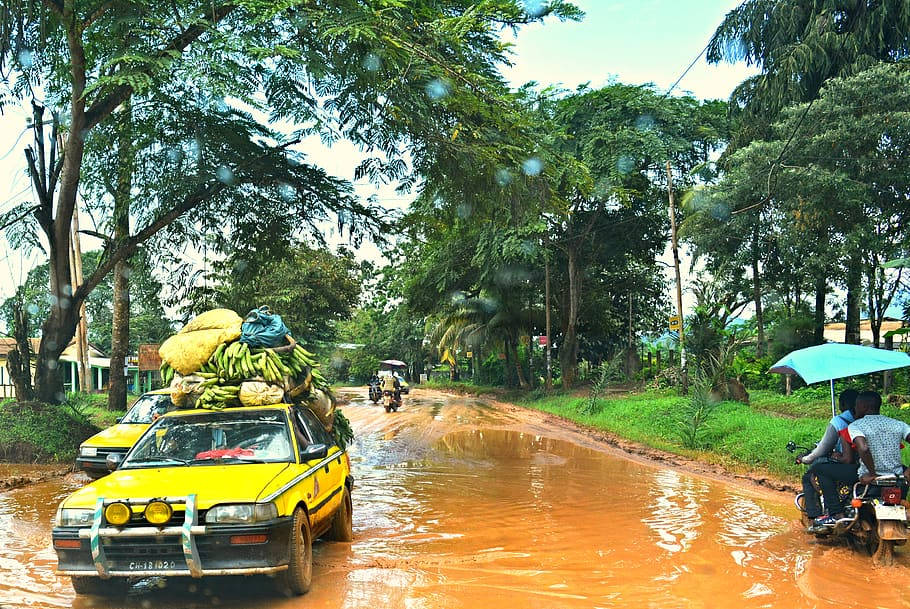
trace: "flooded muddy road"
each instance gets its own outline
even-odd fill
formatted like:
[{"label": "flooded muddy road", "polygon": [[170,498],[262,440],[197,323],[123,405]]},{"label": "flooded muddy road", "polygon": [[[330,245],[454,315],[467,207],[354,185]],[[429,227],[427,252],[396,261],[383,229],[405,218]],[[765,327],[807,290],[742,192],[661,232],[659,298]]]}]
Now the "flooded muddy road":
[{"label": "flooded muddy road", "polygon": [[896,568],[872,570],[870,559],[843,548],[812,544],[799,528],[789,497],[716,481],[627,459],[581,432],[536,412],[417,390],[396,414],[364,401],[360,391],[345,408],[358,436],[351,452],[355,478],[353,544],[315,543],[313,588],[306,597],[289,599],[273,596],[266,580],[251,578],[144,580],[118,601],[75,596],[67,579],[53,576],[56,560],[50,545],[51,520],[60,498],[87,480],[74,475],[0,493],[0,607],[244,607],[380,608],[434,609],[617,607],[910,607],[910,588],[899,583],[910,571],[907,553],[901,550]]}]

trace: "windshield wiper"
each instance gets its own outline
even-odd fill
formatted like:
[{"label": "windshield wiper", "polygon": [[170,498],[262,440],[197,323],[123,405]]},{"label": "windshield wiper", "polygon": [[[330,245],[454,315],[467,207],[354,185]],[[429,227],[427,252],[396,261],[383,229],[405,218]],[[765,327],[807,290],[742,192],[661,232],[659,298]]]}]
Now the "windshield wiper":
[{"label": "windshield wiper", "polygon": [[194,464],[211,462],[216,463],[227,461],[232,461],[246,463],[267,463],[268,461],[263,459],[250,457],[238,456],[222,456],[218,457],[208,457],[200,459],[195,459],[191,462]]},{"label": "windshield wiper", "polygon": [[174,457],[164,456],[153,456],[155,457],[150,457],[135,459],[131,459],[127,464],[160,462],[167,463],[177,463],[185,465],[190,463],[188,460]]}]

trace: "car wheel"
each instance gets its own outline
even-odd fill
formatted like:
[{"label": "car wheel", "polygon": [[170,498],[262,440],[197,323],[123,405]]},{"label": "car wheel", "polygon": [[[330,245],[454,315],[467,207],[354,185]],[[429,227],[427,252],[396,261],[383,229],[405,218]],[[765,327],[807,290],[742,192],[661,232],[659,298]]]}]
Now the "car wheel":
[{"label": "car wheel", "polygon": [[282,592],[289,590],[292,594],[301,595],[309,591],[312,579],[312,535],[307,513],[299,506],[293,514],[292,528],[290,536],[289,546],[290,556],[288,568],[278,579],[278,583]]},{"label": "car wheel", "polygon": [[326,538],[333,541],[348,542],[353,541],[352,515],[352,502],[350,490],[345,486],[341,503],[333,518],[332,524]]},{"label": "car wheel", "polygon": [[129,584],[127,579],[123,577],[117,577],[106,579],[102,579],[99,577],[72,576],[71,579],[72,586],[77,595],[90,595],[106,597],[112,597],[125,596],[129,588]]}]

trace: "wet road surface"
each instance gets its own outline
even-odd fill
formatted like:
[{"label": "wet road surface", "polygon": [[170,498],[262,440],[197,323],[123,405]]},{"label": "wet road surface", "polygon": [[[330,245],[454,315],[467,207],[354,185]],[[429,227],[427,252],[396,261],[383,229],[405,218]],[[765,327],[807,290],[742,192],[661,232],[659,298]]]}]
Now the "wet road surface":
[{"label": "wet road surface", "polygon": [[[164,609],[172,607],[450,608],[701,607],[910,607],[910,588],[903,584],[910,561],[902,549],[895,568],[872,570],[870,559],[843,548],[812,544],[799,528],[794,509],[786,497],[722,483],[626,459],[572,428],[537,413],[506,406],[494,406],[469,398],[415,391],[398,413],[386,413],[357,394],[345,410],[358,436],[351,452],[355,478],[353,544],[315,543],[313,589],[304,598],[275,597],[266,578],[152,579],[137,583],[124,600],[75,597],[68,579],[55,577],[56,558],[50,546],[50,524],[59,500],[88,481],[77,474],[0,493],[0,607],[128,607]],[[20,474],[29,468],[18,466],[0,471]]]}]

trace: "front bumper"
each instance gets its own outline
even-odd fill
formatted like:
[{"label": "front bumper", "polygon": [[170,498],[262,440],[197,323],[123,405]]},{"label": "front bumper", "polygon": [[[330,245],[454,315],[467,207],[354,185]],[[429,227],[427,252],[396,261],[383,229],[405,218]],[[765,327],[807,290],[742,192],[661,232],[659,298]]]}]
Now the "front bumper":
[{"label": "front bumper", "polygon": [[[120,528],[101,526],[99,517],[92,527],[54,527],[52,534],[58,559],[57,574],[75,576],[99,576],[103,578],[115,576],[139,577],[158,576],[190,576],[267,574],[287,569],[292,518],[284,517],[261,523],[245,525],[224,524],[218,525],[198,525],[195,510],[187,510],[187,521],[181,526],[141,526]],[[241,535],[266,535],[266,541],[258,543],[232,544],[231,537]],[[79,541],[79,548],[57,548],[57,540]]]}]

